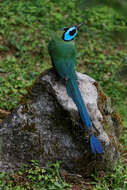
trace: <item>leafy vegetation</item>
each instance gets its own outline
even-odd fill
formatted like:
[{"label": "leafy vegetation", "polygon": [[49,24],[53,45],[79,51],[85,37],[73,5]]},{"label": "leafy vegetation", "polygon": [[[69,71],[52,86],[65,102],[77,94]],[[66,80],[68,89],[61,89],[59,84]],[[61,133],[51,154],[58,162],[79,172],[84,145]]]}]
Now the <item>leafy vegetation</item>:
[{"label": "leafy vegetation", "polygon": [[87,190],[85,189],[91,190],[89,189],[98,190],[107,190],[111,189],[126,190],[127,188],[127,168],[126,164],[125,167],[120,160],[116,168],[110,173],[103,173],[105,172],[96,173],[90,177],[92,178],[85,184],[83,180],[79,181],[79,184],[75,186],[74,183],[70,185],[63,181],[60,174],[59,170],[60,166],[60,162],[57,161],[54,165],[54,163],[50,163],[47,168],[40,168],[38,164],[39,162],[35,160],[32,160],[29,166],[28,165],[24,165],[19,171],[12,173],[8,175],[6,173],[2,172],[0,174],[0,189],[3,190],[72,190],[76,188],[80,190]]},{"label": "leafy vegetation", "polygon": [[[31,86],[41,72],[51,67],[51,62],[47,50],[48,42],[55,31],[64,27],[83,22],[85,23],[80,31],[76,42],[78,53],[76,69],[81,72],[90,75],[98,81],[107,95],[111,97],[113,106],[120,114],[123,121],[124,128],[120,140],[123,146],[122,158],[123,162],[126,162],[125,156],[127,149],[127,79],[127,40],[119,34],[122,32],[127,30],[127,22],[126,17],[110,7],[98,4],[96,7],[87,8],[79,6],[79,1],[75,0],[68,1],[44,0],[24,0],[20,1],[16,0],[11,1],[9,0],[0,1],[0,80],[0,110],[12,111],[17,106],[22,96],[27,93],[27,87]],[[95,180],[97,184],[95,188],[96,190],[105,189],[126,189],[126,184],[124,182],[126,178],[127,168],[122,164],[120,162],[114,172],[100,178],[98,175]],[[27,188],[12,180],[11,186],[9,188],[10,181],[6,179],[6,174],[1,174],[1,184],[7,188],[5,190],[11,188],[19,189]],[[40,171],[38,167],[37,177],[35,174],[35,186],[34,189],[38,189],[37,182],[39,185],[38,176]],[[28,181],[29,186],[34,185],[34,183],[28,180],[27,178],[26,185]],[[54,173],[50,174],[54,180],[54,175],[56,171],[54,167]],[[57,181],[60,185],[64,182]],[[122,185],[119,180],[123,181],[123,187]],[[54,186],[55,181],[50,183]],[[22,187],[15,187],[20,185]],[[35,168],[32,170],[35,172]],[[0,119],[2,119],[1,114]]]},{"label": "leafy vegetation", "polygon": [[95,188],[94,186],[93,190],[107,190],[111,189],[116,190],[126,190],[127,188],[127,165],[123,166],[123,164],[119,161],[118,165],[117,166],[112,173],[109,173],[105,175],[104,173],[101,173],[100,176],[97,174],[93,176],[95,180],[96,181],[92,183],[95,184]]},{"label": "leafy vegetation", "polygon": [[39,169],[41,168],[38,165],[38,161],[34,160],[32,160],[30,166],[24,165],[20,171],[14,173],[9,175],[9,176],[4,173],[1,173],[0,176],[0,189],[5,190],[46,190],[69,190],[71,186],[64,182],[60,176],[59,171],[59,162],[55,163],[56,164],[50,163],[49,166],[46,168]]},{"label": "leafy vegetation", "polygon": [[86,6],[89,7],[93,6],[95,7],[97,5],[101,5],[99,4],[104,5],[106,5],[113,8],[125,16],[127,16],[127,10],[126,12],[127,8],[127,1],[125,0],[120,0],[122,1],[116,0],[111,0],[113,1],[107,0],[83,0],[85,1],[80,0],[79,0],[78,4],[80,2],[83,7],[85,6],[86,8]]}]

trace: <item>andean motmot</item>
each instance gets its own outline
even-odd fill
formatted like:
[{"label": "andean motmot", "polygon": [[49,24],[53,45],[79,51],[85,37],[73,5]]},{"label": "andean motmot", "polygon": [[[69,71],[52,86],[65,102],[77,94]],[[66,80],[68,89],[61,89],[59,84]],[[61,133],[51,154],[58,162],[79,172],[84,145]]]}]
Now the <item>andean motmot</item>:
[{"label": "andean motmot", "polygon": [[82,23],[80,24],[69,27],[64,28],[58,35],[55,35],[49,43],[48,49],[50,54],[53,66],[60,77],[66,81],[66,87],[68,95],[69,96],[70,96],[76,105],[82,121],[83,125],[89,130],[90,138],[90,143],[91,149],[94,154],[98,153],[100,154],[104,152],[102,145],[99,139],[93,134],[93,130],[92,129],[93,125],[89,115],[84,101],[80,91],[78,83],[78,79],[75,71],[76,55],[76,50],[74,40],[77,34],[79,29],[82,25]]}]

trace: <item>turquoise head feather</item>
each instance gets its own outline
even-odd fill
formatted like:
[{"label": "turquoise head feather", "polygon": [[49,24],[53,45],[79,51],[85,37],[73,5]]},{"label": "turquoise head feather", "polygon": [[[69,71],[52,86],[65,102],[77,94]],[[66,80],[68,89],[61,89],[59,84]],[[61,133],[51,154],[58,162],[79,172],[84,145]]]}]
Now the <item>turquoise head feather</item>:
[{"label": "turquoise head feather", "polygon": [[64,28],[64,32],[65,31],[63,35],[63,40],[66,41],[70,41],[74,39],[78,32],[78,30],[80,27],[81,26],[84,24],[82,23],[79,24],[75,26],[72,26],[68,28]]}]

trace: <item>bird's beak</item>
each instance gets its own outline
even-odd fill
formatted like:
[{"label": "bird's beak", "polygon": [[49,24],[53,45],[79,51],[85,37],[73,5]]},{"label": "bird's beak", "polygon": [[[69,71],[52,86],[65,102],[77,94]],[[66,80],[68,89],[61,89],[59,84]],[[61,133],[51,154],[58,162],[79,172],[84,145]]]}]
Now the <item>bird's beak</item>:
[{"label": "bird's beak", "polygon": [[81,23],[77,25],[76,26],[77,30],[78,29],[85,23]]}]

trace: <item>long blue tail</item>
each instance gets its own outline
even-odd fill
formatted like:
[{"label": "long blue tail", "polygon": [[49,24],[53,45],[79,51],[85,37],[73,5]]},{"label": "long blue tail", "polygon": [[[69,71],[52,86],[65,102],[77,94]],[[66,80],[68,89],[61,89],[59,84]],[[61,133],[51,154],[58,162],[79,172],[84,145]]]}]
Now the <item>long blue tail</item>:
[{"label": "long blue tail", "polygon": [[[80,114],[80,116],[84,125],[87,127],[85,128],[91,129],[92,127],[92,123],[88,113],[83,99],[81,95],[80,90],[78,86],[77,80],[75,79],[70,79],[68,80],[67,81],[66,86],[68,94],[73,100],[77,107]],[[104,152],[103,148],[100,141],[93,135],[91,135],[90,138],[90,142],[91,148],[93,153],[98,153],[100,154]]]}]

